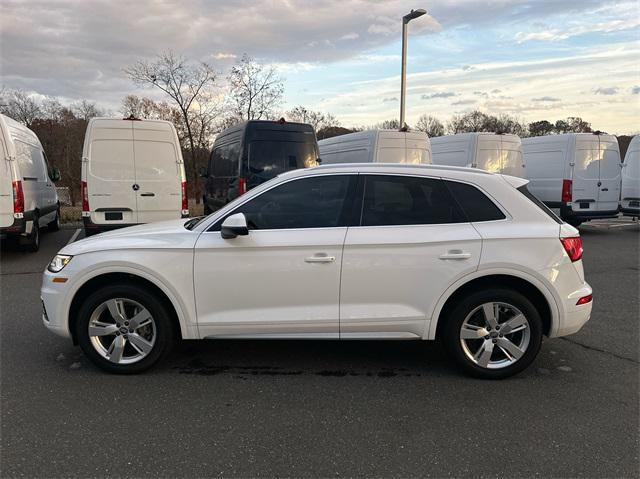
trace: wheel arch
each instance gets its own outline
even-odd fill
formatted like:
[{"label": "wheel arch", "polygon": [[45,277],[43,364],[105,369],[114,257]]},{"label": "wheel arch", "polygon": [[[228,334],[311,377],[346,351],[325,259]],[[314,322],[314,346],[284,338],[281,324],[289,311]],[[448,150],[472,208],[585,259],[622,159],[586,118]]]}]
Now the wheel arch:
[{"label": "wheel arch", "polygon": [[439,337],[441,326],[446,319],[448,313],[462,296],[480,288],[495,287],[504,287],[518,291],[530,299],[540,314],[543,322],[543,334],[551,336],[557,325],[559,314],[558,305],[556,300],[548,288],[539,280],[534,277],[520,271],[493,271],[491,272],[478,272],[474,275],[464,278],[453,285],[442,295],[434,311],[433,317],[426,335],[426,339],[435,339]]},{"label": "wheel arch", "polygon": [[166,306],[174,323],[176,333],[179,338],[192,338],[185,325],[185,318],[183,310],[178,303],[174,295],[163,285],[157,281],[140,272],[124,271],[104,271],[86,279],[74,292],[68,308],[68,328],[74,344],[78,344],[75,335],[75,324],[80,307],[84,298],[104,285],[128,283],[137,285],[153,292]]}]

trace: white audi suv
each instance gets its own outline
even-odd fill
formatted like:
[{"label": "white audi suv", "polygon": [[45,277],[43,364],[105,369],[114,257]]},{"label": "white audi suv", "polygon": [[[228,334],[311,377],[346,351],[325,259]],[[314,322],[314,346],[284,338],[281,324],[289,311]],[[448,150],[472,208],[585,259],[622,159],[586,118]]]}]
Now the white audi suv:
[{"label": "white audi suv", "polygon": [[561,221],[526,190],[526,180],[473,169],[428,165],[347,164],[325,166],[288,172],[256,188],[207,217],[135,226],[67,244],[53,259],[44,274],[42,292],[44,325],[56,333],[72,339],[97,366],[115,373],[134,373],[147,369],[163,357],[175,340],[216,338],[374,339],[441,340],[455,362],[470,374],[486,378],[503,378],[518,373],[531,364],[540,349],[542,338],[562,336],[577,332],[590,317],[593,292],[583,277],[582,243],[577,230]]}]

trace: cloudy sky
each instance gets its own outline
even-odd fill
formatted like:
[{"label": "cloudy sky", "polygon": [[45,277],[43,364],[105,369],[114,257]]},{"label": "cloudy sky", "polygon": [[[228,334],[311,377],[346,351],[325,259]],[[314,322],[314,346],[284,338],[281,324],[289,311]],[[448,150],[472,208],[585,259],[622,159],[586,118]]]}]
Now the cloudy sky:
[{"label": "cloudy sky", "polygon": [[122,72],[122,68],[169,48],[188,57],[210,63],[224,75],[232,63],[245,52],[265,63],[276,65],[285,80],[285,109],[299,104],[335,114],[345,126],[370,124],[399,116],[400,17],[412,8],[426,8],[430,14],[410,23],[407,114],[409,124],[425,112],[446,120],[452,115],[478,108],[492,114],[509,113],[527,121],[582,116],[598,129],[620,134],[640,132],[640,14],[638,1],[570,0],[440,0],[436,1],[354,0],[211,1],[201,0],[124,1],[116,0],[0,0],[1,64],[2,85],[44,95],[61,96],[66,102],[86,98],[117,112],[122,97],[130,92],[160,98],[157,94],[137,89]]}]

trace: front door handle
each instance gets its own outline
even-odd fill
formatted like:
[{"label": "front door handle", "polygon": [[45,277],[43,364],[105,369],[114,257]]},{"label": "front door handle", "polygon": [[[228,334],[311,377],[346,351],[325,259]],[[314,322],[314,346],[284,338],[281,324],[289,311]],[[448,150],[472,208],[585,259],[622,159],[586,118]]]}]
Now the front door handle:
[{"label": "front door handle", "polygon": [[325,254],[320,254],[305,258],[305,262],[310,263],[331,263],[335,261],[337,257],[333,256],[329,256]]},{"label": "front door handle", "polygon": [[453,250],[439,256],[439,259],[444,260],[465,260],[471,258],[471,253],[460,251],[462,250]]}]

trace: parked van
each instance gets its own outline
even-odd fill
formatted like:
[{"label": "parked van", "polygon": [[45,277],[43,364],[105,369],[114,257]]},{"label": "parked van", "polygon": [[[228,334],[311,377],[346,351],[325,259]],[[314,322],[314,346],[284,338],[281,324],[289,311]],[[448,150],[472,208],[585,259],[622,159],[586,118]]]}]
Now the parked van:
[{"label": "parked van", "polygon": [[527,177],[530,181],[529,190],[549,207],[555,210],[563,220],[575,226],[592,219],[616,217],[618,213],[620,193],[621,175],[619,147],[616,137],[612,135],[588,133],[572,133],[566,134],[535,137],[523,139],[523,146]]},{"label": "parked van", "polygon": [[207,170],[201,175],[206,178],[203,199],[205,214],[210,214],[250,189],[288,170],[316,166],[318,158],[318,145],[313,127],[308,124],[287,122],[282,119],[278,121],[254,120],[240,123],[225,130],[218,135],[213,146]]},{"label": "parked van", "polygon": [[432,138],[431,142],[434,164],[467,167],[473,167],[497,173],[520,177],[525,177],[521,138],[512,134],[500,134],[484,132],[473,132]]},{"label": "parked van", "polygon": [[173,124],[167,121],[153,120],[94,118],[89,121],[85,137],[82,164],[81,189],[83,222],[87,235],[126,226],[185,217],[189,215],[186,188],[186,178],[180,144]]},{"label": "parked van", "polygon": [[23,125],[0,113],[0,238],[17,237],[20,244],[30,251],[38,251],[40,242],[40,227],[45,226],[54,231],[59,229],[60,219],[59,201],[54,182],[60,180],[59,170],[50,168],[40,142],[35,133]]},{"label": "parked van", "polygon": [[377,129],[357,132],[324,139],[318,142],[322,164],[351,163],[393,163],[432,164],[430,139],[425,132],[406,132],[395,130],[383,130]]},{"label": "parked van", "polygon": [[623,215],[634,217],[640,217],[640,136],[634,136],[628,147],[622,167],[621,190],[621,197],[620,208]]}]

